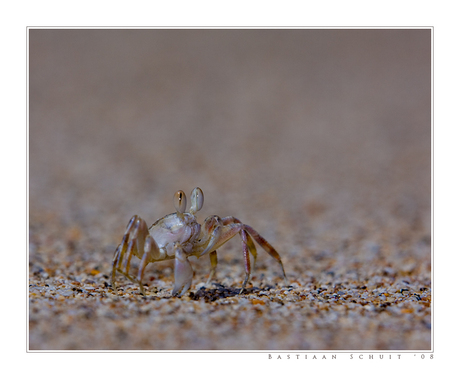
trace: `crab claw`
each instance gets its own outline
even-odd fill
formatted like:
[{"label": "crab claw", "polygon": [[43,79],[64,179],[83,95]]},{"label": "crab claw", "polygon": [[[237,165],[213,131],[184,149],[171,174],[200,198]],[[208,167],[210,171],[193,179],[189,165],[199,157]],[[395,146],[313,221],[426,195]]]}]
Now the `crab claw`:
[{"label": "crab claw", "polygon": [[173,296],[181,296],[187,292],[191,285],[193,276],[193,271],[190,263],[187,258],[186,254],[184,252],[181,248],[179,244],[176,244],[175,249],[175,266],[174,270],[175,284],[172,293]]}]

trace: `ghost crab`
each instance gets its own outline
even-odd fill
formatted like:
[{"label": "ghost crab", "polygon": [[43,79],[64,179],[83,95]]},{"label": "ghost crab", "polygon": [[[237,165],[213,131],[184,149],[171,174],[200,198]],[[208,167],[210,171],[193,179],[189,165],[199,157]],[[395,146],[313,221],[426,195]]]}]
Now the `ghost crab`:
[{"label": "ghost crab", "polygon": [[[115,277],[117,270],[132,281],[138,283],[142,294],[145,295],[143,284],[143,277],[146,266],[150,263],[171,259],[175,260],[174,270],[175,284],[172,292],[172,296],[181,296],[188,291],[192,283],[193,271],[188,258],[192,256],[200,257],[209,253],[211,264],[211,271],[207,281],[208,285],[215,273],[218,261],[216,250],[233,237],[239,233],[241,237],[245,271],[246,275],[240,293],[242,293],[249,279],[251,269],[249,253],[253,255],[255,263],[257,252],[253,239],[271,256],[278,261],[281,267],[286,286],[287,280],[281,259],[277,251],[257,232],[250,226],[243,223],[233,216],[221,218],[215,215],[207,217],[201,226],[194,215],[203,207],[204,197],[201,188],[197,187],[191,192],[191,205],[189,212],[185,212],[187,200],[184,191],[177,191],[174,196],[175,213],[170,214],[158,220],[149,228],[144,220],[136,215],[132,217],[128,224],[124,235],[120,244],[115,251],[112,264],[112,286],[116,289]],[[141,260],[136,279],[129,274],[130,263],[133,256],[137,257]]]}]

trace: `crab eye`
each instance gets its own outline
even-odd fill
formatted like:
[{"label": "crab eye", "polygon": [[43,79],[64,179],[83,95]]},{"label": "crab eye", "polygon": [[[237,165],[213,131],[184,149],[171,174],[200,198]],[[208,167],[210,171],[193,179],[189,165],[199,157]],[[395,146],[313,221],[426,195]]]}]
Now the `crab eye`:
[{"label": "crab eye", "polygon": [[198,187],[197,187],[192,191],[191,196],[191,203],[190,213],[194,213],[199,211],[202,207],[204,202],[204,198],[203,191]]},{"label": "crab eye", "polygon": [[186,209],[186,204],[187,202],[185,193],[181,190],[179,191],[177,191],[174,196],[174,205],[178,213],[184,213]]}]

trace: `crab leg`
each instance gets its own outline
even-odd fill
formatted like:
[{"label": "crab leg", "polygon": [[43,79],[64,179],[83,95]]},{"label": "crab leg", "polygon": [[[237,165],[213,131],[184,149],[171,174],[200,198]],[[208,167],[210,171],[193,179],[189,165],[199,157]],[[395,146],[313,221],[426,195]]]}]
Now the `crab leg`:
[{"label": "crab leg", "polygon": [[[116,289],[116,285],[115,281],[116,271],[118,271],[132,281],[136,281],[129,275],[130,263],[133,255],[134,255],[142,259],[146,255],[144,251],[144,247],[146,239],[149,235],[147,226],[144,220],[136,215],[131,218],[131,219],[127,226],[126,230],[121,243],[117,248],[114,254],[112,265],[112,285],[114,289]],[[150,258],[152,244],[150,242],[147,258]],[[143,266],[141,265],[142,270],[141,271],[140,279],[142,279],[143,272],[148,261]],[[141,292],[144,294],[142,283],[140,282]],[[157,252],[158,248],[155,243],[156,250]]]},{"label": "crab leg", "polygon": [[[257,250],[255,245],[250,235],[248,233],[247,236],[247,244],[250,252],[253,256],[254,260],[253,265],[255,266],[256,261],[257,257]],[[228,225],[232,223],[237,224],[242,224],[242,222],[238,219],[232,216],[227,216],[229,217],[225,217],[221,220],[223,225]]]},{"label": "crab leg", "polygon": [[160,254],[159,248],[154,239],[149,235],[145,239],[144,248],[144,252],[141,258],[141,262],[138,271],[137,280],[139,284],[141,293],[145,296],[143,285],[143,277],[146,266],[152,261],[154,260],[154,257]]},{"label": "crab leg", "polygon": [[124,235],[121,243],[117,248],[114,254],[112,265],[112,282],[114,283],[115,276],[116,270],[120,270],[123,259],[128,247],[128,240],[130,239],[130,235],[133,225],[138,218],[137,214],[130,219],[128,224]]},{"label": "crab leg", "polygon": [[[253,239],[254,238],[261,247],[280,264],[283,274],[285,284],[288,285],[288,283],[280,256],[276,250],[256,231],[248,225],[244,224],[238,219],[232,216],[229,216],[221,219],[217,216],[212,216],[205,220],[203,231],[208,235],[206,245],[199,255],[199,257],[209,252],[213,252],[238,233],[240,233],[243,245],[243,254],[245,261],[245,270],[246,274],[241,291],[243,291],[249,279],[250,273],[250,265],[249,252],[254,258],[254,265],[257,257],[257,251]],[[215,267],[212,265],[211,276],[215,271]],[[210,257],[212,261],[217,258]]]},{"label": "crab leg", "polygon": [[253,258],[253,265],[255,268],[255,265],[257,257],[257,250],[255,245],[250,235],[248,233],[247,235],[247,245],[249,249],[249,252],[252,254]]},{"label": "crab leg", "polygon": [[209,285],[215,273],[218,262],[217,254],[216,250],[215,250],[210,253],[211,269],[206,285]]},{"label": "crab leg", "polygon": [[[126,234],[129,237],[130,241],[128,244],[123,260],[120,259],[120,263],[119,268],[120,272],[124,273],[129,274],[130,262],[133,255],[139,256],[139,252],[143,251],[143,243],[141,244],[145,238],[142,233],[144,228],[146,229],[145,221],[136,216],[137,217],[134,223],[130,223],[130,225]],[[141,233],[138,231],[141,230]],[[129,230],[132,229],[132,231]]]},{"label": "crab leg", "polygon": [[136,248],[135,244],[136,242],[135,240],[131,240],[128,245],[126,252],[123,258],[124,258],[120,265],[121,267],[120,271],[123,273],[129,273],[130,263],[130,262],[134,252],[134,256],[135,255],[134,251]]},{"label": "crab leg", "polygon": [[175,261],[174,274],[175,280],[175,284],[172,293],[173,296],[181,296],[190,288],[192,281],[193,275],[193,271],[190,262],[188,261],[186,253],[183,250],[179,243],[176,243],[174,247]]},{"label": "crab leg", "polygon": [[251,270],[250,263],[250,258],[248,246],[247,241],[248,234],[245,230],[241,230],[240,233],[242,241],[242,245],[243,251],[244,261],[245,271],[246,275],[239,294],[241,294],[244,290],[247,283],[248,282]]},{"label": "crab leg", "polygon": [[116,272],[119,268],[119,266],[122,261],[122,260],[127,248],[127,241],[129,237],[129,235],[125,234],[122,239],[122,241],[115,251],[112,263],[112,274],[111,276],[112,286],[116,291],[116,281],[115,283]]},{"label": "crab leg", "polygon": [[277,260],[281,267],[285,283],[285,285],[288,285],[288,283],[283,264],[280,256],[276,250],[256,231],[251,227],[248,225],[243,224],[244,229],[248,232],[267,253],[275,259]]},{"label": "crab leg", "polygon": [[117,248],[114,254],[112,265],[112,274],[111,279],[113,288],[116,289],[116,284],[115,280],[116,274],[116,270],[121,271],[121,264],[122,266],[124,256],[128,248],[128,241],[130,237],[130,233],[135,222],[139,218],[135,214],[130,220],[128,224],[124,235],[121,243]]},{"label": "crab leg", "polygon": [[[244,224],[238,219],[232,216],[229,216],[222,219],[222,225],[228,225],[232,223],[239,224],[248,232],[267,253],[275,259],[277,260],[281,267],[283,274],[284,279],[286,286],[288,283],[283,264],[280,257],[279,253],[256,231],[251,226]],[[252,240],[249,236],[248,241],[249,249],[254,257],[254,261],[256,259],[257,255],[256,249]]]},{"label": "crab leg", "polygon": [[222,222],[219,216],[213,216],[212,217],[208,217],[205,221],[203,225],[203,229],[208,233],[210,233],[210,237],[206,244],[206,248],[200,253],[200,257],[214,250],[214,246],[222,241],[223,238],[226,238],[223,236],[221,236],[222,228]]}]

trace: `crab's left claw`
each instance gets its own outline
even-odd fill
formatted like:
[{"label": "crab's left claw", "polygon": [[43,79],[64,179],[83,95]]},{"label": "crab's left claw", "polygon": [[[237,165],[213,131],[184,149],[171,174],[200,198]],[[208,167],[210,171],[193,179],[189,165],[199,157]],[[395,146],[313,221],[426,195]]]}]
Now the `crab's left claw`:
[{"label": "crab's left claw", "polygon": [[173,296],[181,296],[186,293],[189,289],[191,285],[193,276],[193,271],[191,265],[181,247],[176,243],[175,250],[175,269],[174,267],[175,284],[172,293]]}]

